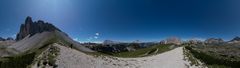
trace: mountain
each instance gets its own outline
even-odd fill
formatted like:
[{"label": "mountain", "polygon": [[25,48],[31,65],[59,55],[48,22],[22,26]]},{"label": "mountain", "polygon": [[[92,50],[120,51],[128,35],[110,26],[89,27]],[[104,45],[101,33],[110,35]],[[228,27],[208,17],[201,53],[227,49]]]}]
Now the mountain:
[{"label": "mountain", "polygon": [[240,41],[240,37],[236,36],[238,37],[236,37],[229,41],[233,42],[236,41]]},{"label": "mountain", "polygon": [[223,43],[225,41],[223,39],[219,38],[208,38],[210,39],[206,39],[205,42],[205,43],[212,44],[216,44]]},{"label": "mountain", "polygon": [[104,40],[103,45],[111,45],[118,44],[120,42],[109,40]]},{"label": "mountain", "polygon": [[17,41],[21,40],[29,35],[32,36],[37,33],[41,33],[45,31],[56,31],[54,30],[61,31],[53,25],[49,23],[45,22],[41,20],[40,20],[33,22],[31,17],[28,16],[26,19],[24,24],[21,24],[20,30],[16,37],[16,38]]},{"label": "mountain", "polygon": [[9,37],[5,39],[5,38],[0,37],[0,41],[4,41],[15,40],[13,38]]},{"label": "mountain", "polygon": [[5,41],[7,39],[5,39],[1,37],[0,36],[0,41]]},{"label": "mountain", "polygon": [[5,39],[5,38],[0,37],[0,48],[2,48],[10,45],[16,42],[15,41],[13,38],[9,37]]},{"label": "mountain", "polygon": [[9,37],[5,40],[15,40],[11,37]]},{"label": "mountain", "polygon": [[170,37],[166,39],[167,44],[171,44],[180,45],[181,43],[181,39],[177,37]]},{"label": "mountain", "polygon": [[3,53],[0,52],[1,53],[0,56],[9,56],[24,53],[28,52],[32,52],[36,51],[41,48],[48,46],[54,43],[56,43],[60,44],[64,46],[70,47],[70,46],[80,51],[85,52],[95,52],[85,47],[79,43],[70,38],[67,34],[63,32],[53,25],[49,23],[45,23],[45,22],[39,20],[38,22],[32,22],[32,21],[31,17],[27,17],[24,24],[21,25],[20,30],[16,39],[18,41],[9,46],[5,49],[4,49]]}]

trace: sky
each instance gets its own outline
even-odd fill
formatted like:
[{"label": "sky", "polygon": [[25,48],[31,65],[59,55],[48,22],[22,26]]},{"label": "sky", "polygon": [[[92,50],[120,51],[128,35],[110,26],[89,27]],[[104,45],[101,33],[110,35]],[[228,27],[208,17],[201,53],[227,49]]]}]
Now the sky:
[{"label": "sky", "polygon": [[147,41],[159,41],[173,36],[175,37],[179,37],[182,39],[189,39],[194,38],[203,39],[215,37],[216,38],[222,38],[226,40],[229,40],[236,36],[240,36],[240,4],[240,0],[0,0],[0,37],[14,37],[20,29],[20,24],[24,23],[24,21],[27,16],[31,16],[34,21],[41,20],[52,23],[57,27],[66,33],[75,40],[82,42],[100,42],[105,40],[126,41],[132,41],[136,40]]}]

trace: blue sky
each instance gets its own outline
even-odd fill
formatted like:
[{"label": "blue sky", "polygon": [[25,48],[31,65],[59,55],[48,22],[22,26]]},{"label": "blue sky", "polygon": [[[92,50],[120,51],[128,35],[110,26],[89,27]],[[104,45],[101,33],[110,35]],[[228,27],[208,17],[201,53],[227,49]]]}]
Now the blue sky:
[{"label": "blue sky", "polygon": [[40,19],[51,23],[55,25],[75,39],[83,42],[90,41],[96,42],[105,40],[128,41],[140,40],[145,41],[158,41],[164,39],[168,37],[175,36],[185,39],[198,38],[202,38],[219,37],[228,40],[236,36],[240,36],[240,22],[240,1],[238,0],[0,0],[0,19],[1,23],[0,28],[0,36],[4,37],[13,36],[19,31],[19,27],[24,21],[27,16],[31,16],[35,21]]}]

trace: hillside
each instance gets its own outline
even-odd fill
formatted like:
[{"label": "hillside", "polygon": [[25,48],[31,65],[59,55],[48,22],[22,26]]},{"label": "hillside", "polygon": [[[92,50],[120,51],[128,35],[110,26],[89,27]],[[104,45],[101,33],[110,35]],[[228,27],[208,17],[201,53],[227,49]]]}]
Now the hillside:
[{"label": "hillside", "polygon": [[70,46],[75,49],[82,52],[87,52],[87,53],[91,52],[95,52],[94,51],[83,46],[79,43],[71,39],[68,35],[57,28],[53,25],[49,23],[44,23],[43,21],[33,22],[32,21],[30,17],[27,17],[27,18],[24,25],[23,23],[22,26],[21,25],[20,30],[17,36],[16,42],[13,43],[8,45],[9,46],[3,45],[5,47],[1,47],[0,52],[0,68],[24,68],[30,65],[34,61],[35,61],[37,56],[38,56],[51,46],[53,43],[57,43],[67,47],[71,47]]},{"label": "hillside", "polygon": [[[122,58],[106,56],[93,56],[65,46],[63,46],[59,44],[54,44],[55,47],[59,48],[59,51],[58,56],[55,57],[56,59],[55,63],[57,67],[62,68],[79,68],[77,67],[86,68],[185,68],[189,66],[189,63],[183,60],[183,54],[182,47],[180,47],[164,53],[152,56],[147,57],[131,58]],[[33,68],[37,68],[38,67],[36,63],[34,66],[33,64]],[[46,66],[49,67],[53,67],[51,66]]]}]

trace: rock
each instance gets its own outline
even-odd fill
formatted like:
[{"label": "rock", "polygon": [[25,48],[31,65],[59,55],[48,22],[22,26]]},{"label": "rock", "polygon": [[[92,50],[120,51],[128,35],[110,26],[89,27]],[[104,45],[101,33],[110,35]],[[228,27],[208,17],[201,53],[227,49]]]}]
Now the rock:
[{"label": "rock", "polygon": [[167,44],[171,44],[180,45],[181,43],[181,39],[177,37],[170,37],[166,39]]},{"label": "rock", "polygon": [[16,39],[17,41],[22,39],[29,35],[32,36],[37,33],[40,33],[46,31],[55,31],[56,30],[61,31],[53,25],[49,23],[45,22],[41,20],[39,20],[35,22],[33,22],[31,17],[28,16],[26,19],[24,24],[21,24],[20,30],[16,37]]},{"label": "rock", "polygon": [[210,38],[206,40],[205,39],[205,43],[212,44],[216,44],[223,43],[225,41],[223,39],[219,38]]}]

